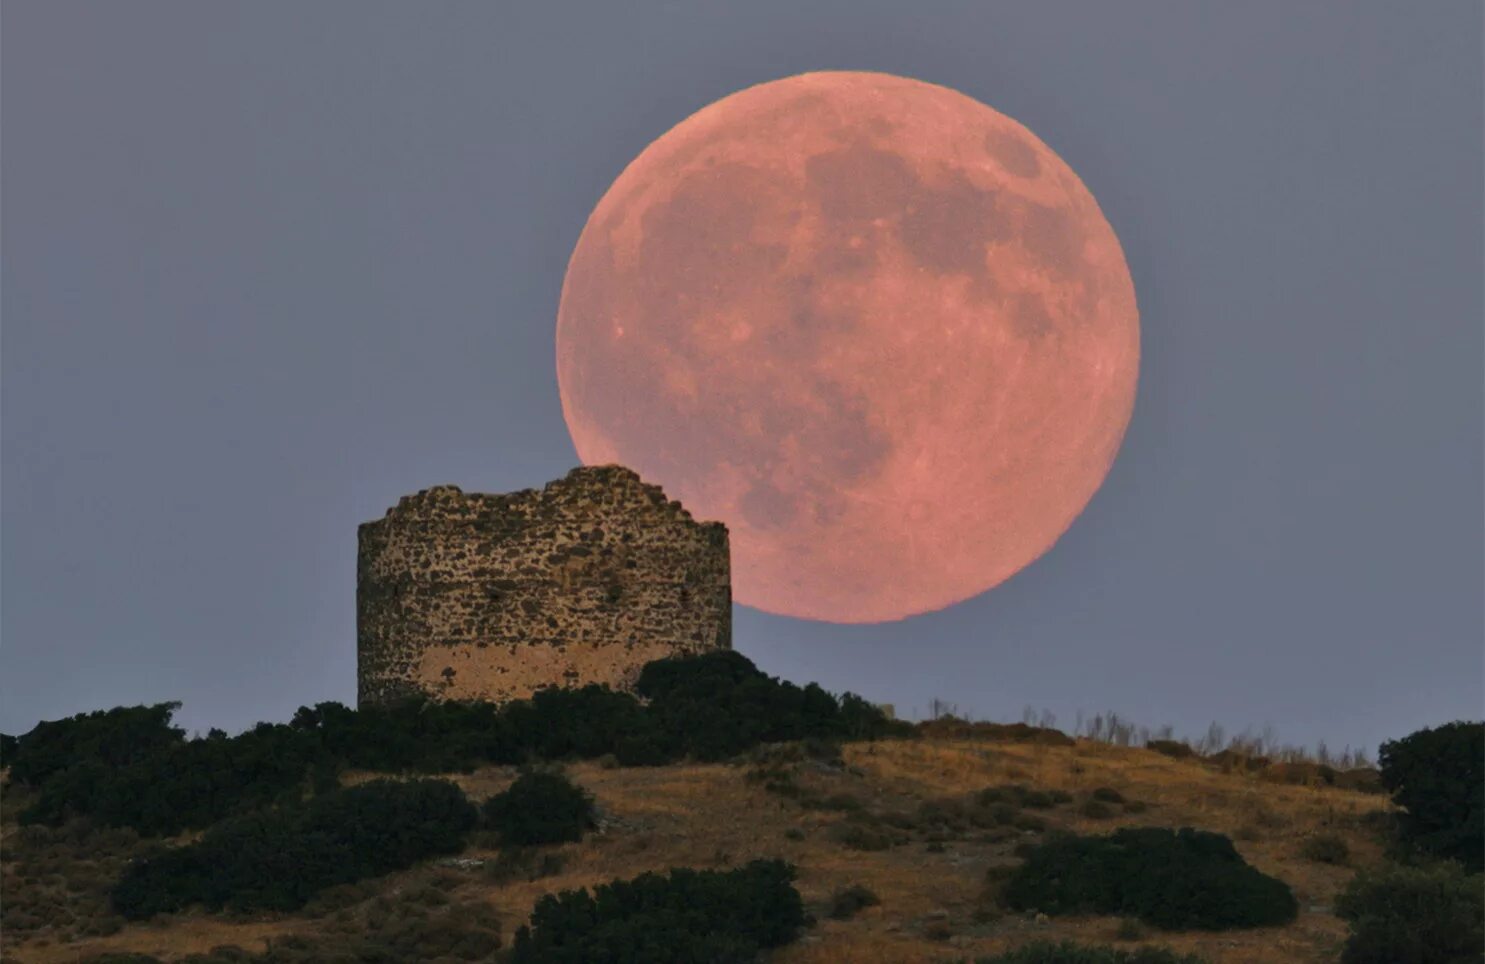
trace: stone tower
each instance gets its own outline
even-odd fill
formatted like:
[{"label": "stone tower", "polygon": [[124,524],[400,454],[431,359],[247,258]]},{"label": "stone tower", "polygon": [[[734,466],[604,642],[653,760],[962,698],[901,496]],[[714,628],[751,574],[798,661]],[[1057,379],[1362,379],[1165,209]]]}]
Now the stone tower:
[{"label": "stone tower", "polygon": [[730,646],[731,591],[728,534],[723,524],[695,522],[687,511],[623,466],[581,467],[542,488],[499,495],[467,494],[453,486],[438,486],[404,498],[381,519],[360,525],[357,575],[358,701],[363,705],[414,695],[499,701],[523,698],[542,688],[604,683],[618,689],[631,686],[646,661]]}]

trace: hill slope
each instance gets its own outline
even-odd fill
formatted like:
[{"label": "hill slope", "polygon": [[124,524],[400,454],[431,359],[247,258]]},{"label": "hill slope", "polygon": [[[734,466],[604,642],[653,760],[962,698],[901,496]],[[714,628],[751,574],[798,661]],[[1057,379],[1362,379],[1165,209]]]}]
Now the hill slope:
[{"label": "hill slope", "polygon": [[[268,942],[375,926],[405,900],[493,908],[506,944],[541,895],[676,866],[725,869],[758,857],[782,857],[799,867],[798,888],[818,922],[799,941],[773,956],[781,964],[836,961],[905,962],[969,959],[1043,938],[1170,947],[1218,964],[1334,961],[1346,931],[1330,907],[1355,868],[1378,861],[1381,849],[1367,829],[1368,815],[1391,808],[1385,797],[1331,787],[1271,783],[1305,774],[1225,771],[1208,763],[1086,741],[1061,746],[956,735],[845,745],[839,758],[811,758],[796,746],[759,749],[743,763],[636,768],[575,764],[566,772],[597,798],[601,828],[580,843],[561,845],[522,866],[502,859],[492,840],[479,839],[460,857],[348,888],[302,913],[234,918],[195,911],[128,926],[109,915],[102,895],[132,846],[126,833],[15,827],[16,800],[7,801],[4,831],[5,958],[29,962],[78,961],[103,952],[139,951],[167,960],[225,945],[261,952]],[[1124,826],[1188,826],[1228,834],[1251,865],[1292,885],[1301,915],[1289,926],[1213,933],[1161,933],[1142,928],[1144,938],[1119,940],[1118,918],[1047,918],[1005,911],[997,905],[986,871],[1019,863],[1015,847],[1060,829],[1096,834]],[[1065,793],[1024,806],[1007,804],[991,827],[964,820],[964,803],[986,788],[1010,786]],[[491,767],[452,777],[476,802],[506,788],[516,776],[513,767]],[[1323,864],[1302,855],[1306,842],[1320,834],[1336,834],[1350,846],[1349,866]],[[869,889],[880,901],[841,921],[830,917],[832,895],[855,884]]]}]

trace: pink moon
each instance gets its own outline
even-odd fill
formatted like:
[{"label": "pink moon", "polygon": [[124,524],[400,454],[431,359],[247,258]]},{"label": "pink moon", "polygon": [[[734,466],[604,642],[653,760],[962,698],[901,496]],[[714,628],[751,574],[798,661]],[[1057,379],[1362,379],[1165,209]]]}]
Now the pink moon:
[{"label": "pink moon", "polygon": [[1132,416],[1139,366],[1139,322],[1133,284],[1118,240],[1095,200],[1072,169],[1024,125],[944,86],[878,73],[821,71],[764,83],[726,97],[695,113],[654,141],[621,173],[588,218],[565,273],[556,331],[557,375],[566,422],[582,462],[627,464],[701,518],[722,520],[731,532],[735,600],[771,613],[840,623],[880,622],[941,609],[995,587],[1045,553],[1076,519],[1105,479]]}]

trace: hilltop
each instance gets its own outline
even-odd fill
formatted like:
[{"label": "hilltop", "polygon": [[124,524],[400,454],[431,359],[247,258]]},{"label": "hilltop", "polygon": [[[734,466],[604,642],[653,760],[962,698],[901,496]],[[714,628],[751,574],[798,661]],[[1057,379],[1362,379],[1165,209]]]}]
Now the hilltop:
[{"label": "hilltop", "polygon": [[[1385,796],[1324,785],[1295,785],[1237,766],[1058,736],[1042,729],[925,725],[922,738],[850,743],[812,756],[800,744],[754,752],[730,763],[619,767],[612,760],[576,762],[566,768],[573,781],[593,794],[601,815],[598,830],[582,841],[552,847],[528,867],[513,867],[491,840],[479,837],[457,858],[434,861],[350,888],[335,911],[313,905],[301,912],[231,916],[196,910],[126,925],[106,910],[107,872],[137,847],[124,831],[17,827],[14,816],[25,800],[11,793],[4,817],[5,958],[37,963],[83,960],[104,952],[138,952],[169,960],[231,944],[253,952],[360,927],[366,914],[419,915],[446,905],[485,905],[494,911],[506,943],[540,896],[670,867],[729,868],[759,857],[781,857],[798,867],[796,886],[817,923],[770,959],[783,963],[948,961],[1009,949],[1038,937],[1191,951],[1214,964],[1335,961],[1347,928],[1333,913],[1334,900],[1355,870],[1381,860],[1375,817],[1393,808]],[[1121,826],[1192,827],[1227,834],[1248,863],[1292,886],[1299,903],[1299,917],[1287,926],[1215,932],[1161,933],[1106,917],[1048,918],[999,908],[987,888],[987,871],[1020,863],[1016,849],[1057,829],[1099,834]],[[989,787],[1010,785],[1071,798],[1049,807],[1021,806],[1004,827],[979,828],[955,819],[954,805]],[[476,801],[507,788],[517,775],[514,767],[491,766],[448,776]],[[830,919],[832,896],[855,885],[868,889],[878,902],[843,920]],[[1320,838],[1342,840],[1349,855],[1337,864],[1319,862],[1306,847]],[[373,778],[369,772],[347,772],[340,779],[351,786]]]}]

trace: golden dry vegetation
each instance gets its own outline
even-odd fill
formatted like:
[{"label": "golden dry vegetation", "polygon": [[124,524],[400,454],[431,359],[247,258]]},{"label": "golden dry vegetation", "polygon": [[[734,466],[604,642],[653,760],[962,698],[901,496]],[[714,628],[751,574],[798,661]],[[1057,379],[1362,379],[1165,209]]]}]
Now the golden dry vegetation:
[{"label": "golden dry vegetation", "polygon": [[[1067,747],[975,738],[932,738],[846,745],[840,763],[807,759],[788,764],[793,795],[768,789],[750,764],[615,768],[591,762],[570,766],[569,775],[598,799],[603,827],[581,843],[552,848],[563,860],[559,871],[535,880],[495,881],[488,865],[498,852],[478,838],[456,866],[430,864],[380,880],[381,892],[393,895],[434,877],[458,899],[487,902],[498,911],[506,943],[541,895],[671,867],[726,868],[760,857],[783,857],[798,866],[798,888],[818,923],[772,958],[780,963],[965,961],[1044,937],[1133,947],[1143,942],[1199,954],[1213,964],[1334,962],[1346,930],[1329,908],[1355,868],[1378,862],[1381,848],[1366,828],[1366,815],[1391,808],[1385,797],[1332,787],[1284,784],[1235,766],[1227,772],[1196,759],[1176,760],[1148,750],[1081,741]],[[1036,831],[1003,826],[994,832],[928,833],[910,822],[925,802],[964,799],[985,787],[1011,784],[1067,792],[1073,801],[1033,813],[1053,829],[1100,833],[1121,826],[1188,826],[1229,834],[1247,861],[1290,884],[1299,900],[1300,917],[1287,927],[1213,933],[1160,933],[1145,929],[1144,938],[1119,940],[1118,918],[1045,919],[1000,910],[985,883],[988,868],[1017,863],[1016,844],[1038,839]],[[98,952],[132,950],[168,959],[226,944],[262,951],[267,940],[322,929],[326,918],[299,914],[237,919],[193,912],[126,926],[112,934],[64,942],[43,927],[19,942],[7,934],[6,959],[42,964],[78,961]],[[855,850],[838,838],[865,813],[901,841],[885,849]],[[504,789],[515,778],[512,768],[494,767],[452,777],[476,802]],[[831,894],[855,883],[868,887],[881,901],[846,920],[829,919]],[[1348,866],[1316,863],[1301,854],[1307,840],[1319,834],[1336,834],[1350,846]],[[1082,813],[1094,789],[1110,787],[1131,804],[1099,819]],[[4,832],[8,841],[18,832],[8,805]],[[7,866],[7,897],[19,882]],[[895,814],[909,830],[893,831]]]}]

